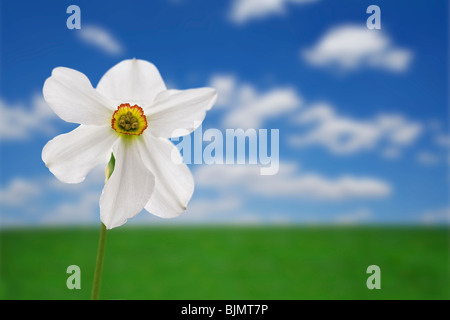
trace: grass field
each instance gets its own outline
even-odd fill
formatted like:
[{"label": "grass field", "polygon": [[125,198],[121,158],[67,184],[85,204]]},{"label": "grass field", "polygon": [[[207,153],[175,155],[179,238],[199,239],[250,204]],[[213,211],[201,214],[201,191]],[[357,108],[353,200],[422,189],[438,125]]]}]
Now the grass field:
[{"label": "grass field", "polygon": [[[181,228],[118,228],[108,232],[101,299],[450,299],[449,248],[449,228],[392,227],[371,227],[357,228],[319,227],[315,228],[301,227],[209,227]],[[99,229],[38,229],[1,231],[1,294],[3,299],[89,299],[96,255]],[[366,268],[374,263],[381,268],[381,290],[368,290],[366,286]],[[74,264],[81,268],[81,290],[68,290],[66,286],[66,267]]]}]

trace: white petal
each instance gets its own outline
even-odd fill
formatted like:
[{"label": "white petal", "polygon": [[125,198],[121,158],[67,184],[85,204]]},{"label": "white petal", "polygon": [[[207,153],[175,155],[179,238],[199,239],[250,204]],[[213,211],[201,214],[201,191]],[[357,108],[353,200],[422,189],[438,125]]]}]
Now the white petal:
[{"label": "white petal", "polygon": [[110,229],[120,226],[126,222],[128,218],[136,216],[144,207],[151,197],[155,182],[155,178],[143,163],[138,151],[137,144],[137,139],[131,140],[121,139],[113,146],[113,153],[115,157],[115,167],[111,176],[105,185],[100,200],[100,212],[101,220],[109,230]]},{"label": "white petal", "polygon": [[122,61],[110,69],[101,79],[97,87],[97,91],[110,98],[122,102],[137,103],[142,107],[146,105],[150,105],[154,100],[157,94],[166,89],[165,85],[157,68],[149,62],[143,60],[132,59]]},{"label": "white petal", "polygon": [[78,183],[83,181],[88,173],[96,166],[102,163],[107,163],[110,157],[113,145],[118,137],[110,126],[89,126],[81,125],[69,133],[60,135],[49,141],[42,150],[42,159],[51,172],[61,181],[67,183]]},{"label": "white petal", "polygon": [[68,122],[90,125],[106,125],[111,119],[115,107],[113,103],[94,89],[89,80],[85,75],[73,69],[59,67],[52,70],[52,76],[45,81],[43,89],[43,94],[46,102],[60,118]]},{"label": "white petal", "polygon": [[148,120],[150,132],[155,136],[169,138],[188,134],[196,129],[200,125],[204,118],[207,110],[211,109],[217,97],[216,90],[212,88],[197,88],[199,89],[181,90],[168,90],[159,94],[153,106],[145,110]]},{"label": "white petal", "polygon": [[155,176],[155,188],[149,202],[145,207],[146,210],[159,217],[168,218],[176,217],[184,211],[194,191],[194,181],[191,173],[188,167],[182,163],[182,159],[179,150],[168,140],[164,138],[157,138],[148,133],[142,135],[143,139],[139,145],[139,150],[145,164]]}]

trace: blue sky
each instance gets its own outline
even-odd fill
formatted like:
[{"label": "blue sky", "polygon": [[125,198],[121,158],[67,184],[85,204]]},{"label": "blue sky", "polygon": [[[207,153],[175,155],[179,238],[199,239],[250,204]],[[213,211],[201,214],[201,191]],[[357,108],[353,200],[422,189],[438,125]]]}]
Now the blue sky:
[{"label": "blue sky", "polygon": [[[150,61],[157,66],[168,87],[180,89],[208,86],[216,87],[219,93],[219,102],[207,115],[203,128],[225,129],[251,126],[257,129],[280,129],[280,171],[276,176],[260,177],[253,166],[191,165],[196,183],[196,189],[187,212],[175,220],[162,220],[143,212],[130,223],[335,223],[448,223],[450,211],[448,201],[448,174],[450,138],[448,132],[448,1],[371,1],[293,0],[259,1],[248,0],[216,1],[171,0],[161,1],[40,1],[1,1],[1,42],[0,109],[3,114],[0,131],[0,199],[1,223],[6,226],[56,224],[99,223],[98,202],[102,188],[103,168],[99,168],[80,185],[64,185],[49,173],[41,159],[41,150],[47,141],[76,127],[57,118],[42,99],[42,86],[54,67],[63,66],[73,68],[87,75],[94,86],[108,69],[122,60],[134,57]],[[67,6],[77,4],[81,10],[81,30],[69,30],[66,26]],[[368,30],[366,7],[376,3],[381,9],[381,30]]]}]

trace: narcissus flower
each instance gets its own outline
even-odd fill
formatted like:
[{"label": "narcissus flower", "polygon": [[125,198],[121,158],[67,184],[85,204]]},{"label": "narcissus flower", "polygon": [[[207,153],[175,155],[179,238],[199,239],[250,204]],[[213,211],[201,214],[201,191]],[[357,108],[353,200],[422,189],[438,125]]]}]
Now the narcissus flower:
[{"label": "narcissus flower", "polygon": [[85,75],[75,70],[61,67],[54,69],[51,76],[45,82],[42,92],[47,103],[60,118],[68,122],[81,124],[71,132],[57,136],[46,144],[42,152],[42,158],[49,169],[60,181],[67,183],[78,183],[83,181],[88,173],[96,166],[102,164],[106,165],[113,154],[115,161],[114,171],[105,184],[100,200],[100,218],[108,229],[122,225],[130,218],[136,216],[143,208],[157,216],[168,218],[177,216],[185,210],[194,190],[194,183],[192,175],[188,167],[182,163],[179,150],[167,139],[191,132],[202,123],[207,110],[212,107],[216,99],[216,91],[211,88],[204,88],[185,90],[167,90],[158,70],[155,66],[147,61],[133,59],[123,61],[112,68],[103,76],[95,89]]}]

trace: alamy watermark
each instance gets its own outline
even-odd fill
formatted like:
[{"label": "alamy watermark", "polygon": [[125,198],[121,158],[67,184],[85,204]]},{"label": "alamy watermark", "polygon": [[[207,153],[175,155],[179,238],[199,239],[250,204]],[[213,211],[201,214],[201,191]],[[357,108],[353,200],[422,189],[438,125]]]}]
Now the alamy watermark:
[{"label": "alamy watermark", "polygon": [[366,272],[367,274],[371,274],[368,278],[366,282],[366,285],[369,290],[377,289],[381,289],[381,270],[379,266],[377,265],[371,265],[367,267]]},{"label": "alamy watermark", "polygon": [[239,164],[260,165],[260,175],[274,175],[278,173],[279,167],[279,129],[229,129],[225,129],[225,135],[221,130],[214,128],[210,128],[204,131],[201,124],[195,123],[196,130],[191,136],[188,131],[183,129],[175,130],[173,134],[176,138],[172,138],[172,140],[182,154],[182,158],[172,153],[172,161],[176,163],[184,162],[186,164],[226,164],[224,165]]},{"label": "alamy watermark", "polygon": [[366,12],[367,14],[371,14],[367,19],[366,24],[367,28],[371,30],[376,29],[381,29],[381,10],[379,6],[375,5],[371,5],[367,8]]},{"label": "alamy watermark", "polygon": [[81,10],[79,6],[75,5],[71,5],[67,7],[66,13],[71,15],[67,18],[66,23],[66,25],[69,30],[74,29],[81,29]]},{"label": "alamy watermark", "polygon": [[79,266],[77,265],[71,265],[67,267],[66,272],[68,274],[72,274],[67,278],[66,282],[66,285],[69,290],[77,289],[81,289],[81,270]]}]

